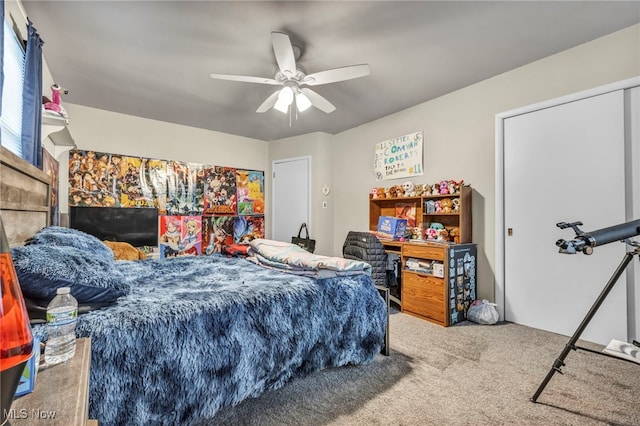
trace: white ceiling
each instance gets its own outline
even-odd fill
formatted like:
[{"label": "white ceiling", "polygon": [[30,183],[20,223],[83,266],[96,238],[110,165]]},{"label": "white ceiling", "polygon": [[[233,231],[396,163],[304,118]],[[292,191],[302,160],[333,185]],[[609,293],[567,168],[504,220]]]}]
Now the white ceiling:
[{"label": "white ceiling", "polygon": [[[163,1],[23,1],[25,10],[44,41],[43,53],[55,81],[69,90],[64,102],[265,140],[271,140],[319,131],[334,134],[399,111],[504,72],[640,22],[640,2],[592,1],[409,1],[285,1],[281,2]],[[369,63],[372,72],[368,77],[313,87],[338,108],[328,115],[312,107],[289,124],[289,117],[273,109],[261,115],[254,111],[275,90],[274,86],[210,79],[209,73],[236,74],[273,78],[276,68],[270,37],[271,31],[285,31],[303,51],[299,63],[309,73],[347,65]]]}]

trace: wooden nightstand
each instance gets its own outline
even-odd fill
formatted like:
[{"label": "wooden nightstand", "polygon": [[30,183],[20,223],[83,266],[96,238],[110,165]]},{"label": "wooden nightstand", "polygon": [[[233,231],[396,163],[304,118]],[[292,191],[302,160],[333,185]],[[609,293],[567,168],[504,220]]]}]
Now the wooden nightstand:
[{"label": "wooden nightstand", "polygon": [[41,365],[36,377],[35,388],[33,392],[15,399],[11,408],[10,422],[12,426],[41,424],[66,426],[79,425],[85,425],[94,426],[98,423],[94,420],[88,420],[88,405],[89,379],[91,355],[91,340],[87,338],[82,338],[77,340],[76,352],[73,358],[64,363],[48,367]]}]

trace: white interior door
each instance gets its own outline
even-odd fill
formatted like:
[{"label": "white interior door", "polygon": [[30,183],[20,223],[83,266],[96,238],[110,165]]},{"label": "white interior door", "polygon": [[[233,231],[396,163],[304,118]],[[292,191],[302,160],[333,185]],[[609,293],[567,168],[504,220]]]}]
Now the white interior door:
[{"label": "white interior door", "polygon": [[311,161],[310,156],[290,159],[274,161],[272,169],[273,189],[273,224],[272,239],[280,241],[291,242],[291,237],[297,234],[302,223],[306,223],[310,230],[310,188],[311,184],[310,173]]},{"label": "white interior door", "polygon": [[[569,336],[573,334],[622,258],[626,247],[621,243],[614,243],[596,248],[592,256],[559,254],[555,243],[559,238],[572,239],[575,235],[571,229],[560,230],[555,223],[581,221],[583,231],[591,231],[625,222],[624,96],[621,90],[504,119],[504,266],[505,320]],[[582,339],[604,344],[615,338],[627,340],[627,300],[625,280],[621,279],[609,295],[583,334]]]}]

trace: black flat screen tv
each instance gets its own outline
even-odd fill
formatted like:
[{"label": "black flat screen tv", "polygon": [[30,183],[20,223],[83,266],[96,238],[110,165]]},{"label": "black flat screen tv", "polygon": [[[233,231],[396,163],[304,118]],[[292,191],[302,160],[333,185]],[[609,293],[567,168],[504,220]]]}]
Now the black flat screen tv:
[{"label": "black flat screen tv", "polygon": [[149,246],[158,246],[158,210],[154,208],[124,208],[102,207],[69,207],[69,227],[95,236],[101,240],[126,242],[136,247]]}]

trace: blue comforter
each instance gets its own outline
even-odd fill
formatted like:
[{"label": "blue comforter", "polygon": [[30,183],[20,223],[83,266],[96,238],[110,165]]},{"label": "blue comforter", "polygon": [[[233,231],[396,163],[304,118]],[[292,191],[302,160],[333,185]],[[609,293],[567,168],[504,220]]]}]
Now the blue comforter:
[{"label": "blue comforter", "polygon": [[119,299],[115,305],[79,316],[77,333],[79,337],[92,337],[89,415],[103,425],[190,425],[212,419],[220,408],[235,405],[245,399],[281,387],[290,380],[327,367],[369,363],[379,354],[384,343],[386,307],[367,274],[321,279],[288,274],[264,268],[242,259],[217,256],[198,256],[157,260],[117,262],[117,267],[131,285],[131,293]]}]

